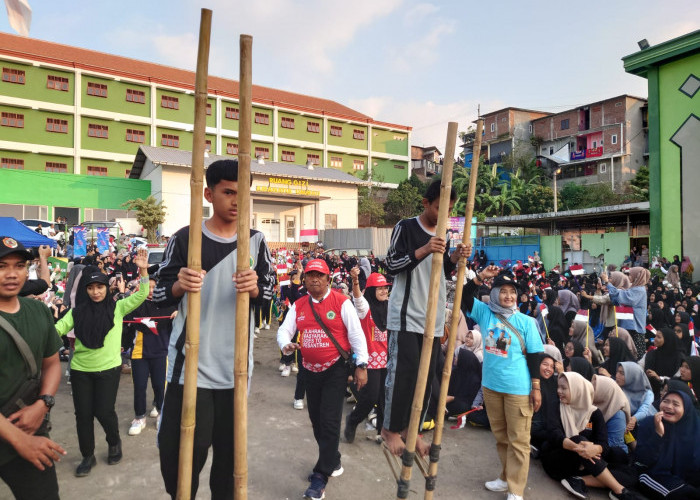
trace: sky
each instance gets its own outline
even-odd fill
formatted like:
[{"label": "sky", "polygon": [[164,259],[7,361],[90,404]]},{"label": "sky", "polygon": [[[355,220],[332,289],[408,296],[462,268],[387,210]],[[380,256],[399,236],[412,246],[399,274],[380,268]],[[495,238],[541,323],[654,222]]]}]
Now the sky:
[{"label": "sky", "polygon": [[[253,84],[331,99],[381,121],[411,126],[414,145],[435,146],[444,152],[448,121],[457,121],[462,132],[477,118],[477,110],[486,113],[509,106],[557,112],[625,93],[647,98],[647,80],[625,73],[621,58],[639,50],[636,42],[646,38],[652,46],[700,28],[700,3],[696,0],[591,0],[576,3],[558,0],[443,1],[397,0],[257,0],[249,2],[226,0],[123,0],[54,2],[46,0],[28,0],[33,10],[30,37],[187,69],[195,71],[200,12],[203,6],[213,11],[209,74],[238,80],[239,34],[253,35]],[[13,33],[4,12],[0,12],[0,31]]]}]

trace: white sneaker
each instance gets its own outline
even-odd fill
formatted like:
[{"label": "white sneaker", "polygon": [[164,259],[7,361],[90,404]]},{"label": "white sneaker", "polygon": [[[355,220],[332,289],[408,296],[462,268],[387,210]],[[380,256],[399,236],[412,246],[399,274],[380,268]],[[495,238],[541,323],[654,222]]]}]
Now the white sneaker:
[{"label": "white sneaker", "polygon": [[291,365],[291,369],[292,373],[298,373],[299,371],[299,369],[296,363],[295,363]]},{"label": "white sneaker", "polygon": [[256,335],[260,333],[260,329],[259,327],[255,327],[254,331],[254,335],[255,333]]},{"label": "white sneaker", "polygon": [[149,414],[149,415],[151,418],[155,418],[158,417],[159,413],[158,409],[155,407],[154,406]]},{"label": "white sneaker", "polygon": [[290,376],[291,368],[290,366],[285,366],[281,373],[281,376],[284,377],[288,377]]},{"label": "white sneaker", "polygon": [[134,436],[140,434],[142,430],[146,427],[146,418],[140,418],[142,419],[135,418],[132,422],[127,435]]},{"label": "white sneaker", "polygon": [[282,363],[280,363],[279,367],[279,371],[283,371],[286,365]]},{"label": "white sneaker", "polygon": [[504,492],[508,490],[508,486],[507,482],[497,478],[496,480],[490,481],[485,483],[485,488],[491,491],[498,492]]},{"label": "white sneaker", "polygon": [[523,500],[523,497],[512,493],[508,493],[507,498],[506,500]]},{"label": "white sneaker", "polygon": [[269,323],[265,323],[264,328],[265,330],[269,330],[270,329],[270,325]]},{"label": "white sneaker", "polygon": [[297,410],[303,410],[304,408],[304,404],[303,399],[295,399],[293,403],[293,408]]}]

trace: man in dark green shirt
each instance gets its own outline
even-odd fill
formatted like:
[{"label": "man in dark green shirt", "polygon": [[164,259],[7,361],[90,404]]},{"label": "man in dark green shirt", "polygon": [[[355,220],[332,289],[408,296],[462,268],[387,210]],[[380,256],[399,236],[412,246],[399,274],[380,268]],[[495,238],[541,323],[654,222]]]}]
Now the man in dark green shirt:
[{"label": "man in dark green shirt", "polygon": [[[53,463],[66,453],[59,445],[48,438],[48,433],[39,429],[54,403],[54,396],[60,382],[61,368],[58,352],[61,342],[55,330],[50,312],[46,306],[40,302],[18,296],[27,278],[27,260],[31,257],[23,245],[10,237],[0,236],[0,316],[12,325],[28,346],[40,370],[40,385],[38,397],[35,402],[7,415],[0,414],[0,477],[10,488],[17,498],[58,500],[58,483]],[[0,328],[0,409],[10,401],[26,379],[26,364],[14,340],[4,328]]]}]

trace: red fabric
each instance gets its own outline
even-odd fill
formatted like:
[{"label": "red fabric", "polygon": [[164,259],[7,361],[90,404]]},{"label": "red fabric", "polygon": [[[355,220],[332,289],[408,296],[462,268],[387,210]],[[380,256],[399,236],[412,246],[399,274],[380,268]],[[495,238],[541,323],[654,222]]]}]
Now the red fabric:
[{"label": "red fabric", "polygon": [[371,312],[368,312],[366,316],[360,320],[361,325],[366,338],[369,358],[367,369],[377,369],[386,368],[387,360],[387,331],[381,331],[375,324],[371,316]]},{"label": "red fabric", "polygon": [[[340,357],[340,353],[333,343],[316,320],[309,305],[310,295],[306,295],[295,302],[297,328],[300,332],[300,342],[304,368],[314,372],[322,372],[332,366]],[[314,309],[333,335],[336,340],[344,350],[350,351],[350,346],[347,329],[342,321],[341,312],[342,305],[348,298],[342,294],[332,290],[328,296],[320,303],[314,303]]]}]

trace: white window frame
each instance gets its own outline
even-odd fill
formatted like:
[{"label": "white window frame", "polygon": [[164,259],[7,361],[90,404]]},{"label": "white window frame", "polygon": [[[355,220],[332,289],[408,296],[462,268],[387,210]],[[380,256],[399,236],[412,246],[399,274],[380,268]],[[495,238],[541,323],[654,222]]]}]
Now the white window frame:
[{"label": "white window frame", "polygon": [[611,137],[611,144],[616,145],[618,141],[617,140],[617,135],[615,134],[614,133]]},{"label": "white window frame", "polygon": [[600,163],[598,169],[600,174],[605,174],[607,171],[607,163]]},{"label": "white window frame", "polygon": [[491,123],[490,128],[490,132],[495,132],[495,123]]}]

